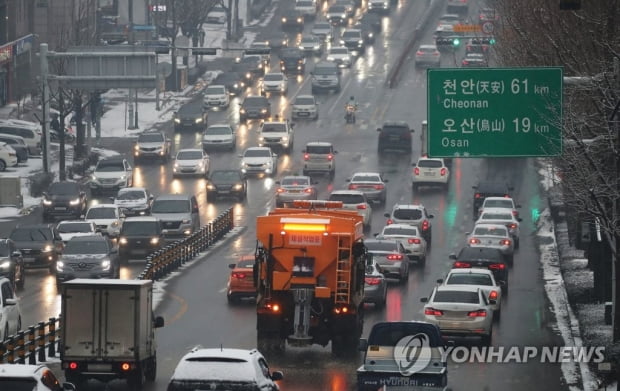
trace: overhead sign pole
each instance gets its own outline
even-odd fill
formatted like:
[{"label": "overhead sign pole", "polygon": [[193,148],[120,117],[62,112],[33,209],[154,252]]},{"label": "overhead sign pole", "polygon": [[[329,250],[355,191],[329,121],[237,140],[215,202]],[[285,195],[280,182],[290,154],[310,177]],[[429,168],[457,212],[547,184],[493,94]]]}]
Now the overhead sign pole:
[{"label": "overhead sign pole", "polygon": [[49,127],[50,107],[49,103],[48,64],[48,44],[44,43],[40,43],[40,68],[41,74],[42,96],[42,108],[43,108],[41,125],[43,136],[42,150],[43,166],[44,173],[50,173],[50,142]]}]

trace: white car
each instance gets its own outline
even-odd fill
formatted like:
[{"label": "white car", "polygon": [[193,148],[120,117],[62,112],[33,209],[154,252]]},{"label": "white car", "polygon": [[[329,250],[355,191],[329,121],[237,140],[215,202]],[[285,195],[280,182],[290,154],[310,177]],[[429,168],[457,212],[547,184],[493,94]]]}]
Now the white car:
[{"label": "white car", "polygon": [[68,242],[72,237],[89,236],[97,234],[97,228],[94,222],[90,221],[69,220],[65,220],[58,223],[56,228],[63,242]]},{"label": "white car", "polygon": [[415,52],[415,66],[420,66],[427,65],[436,67],[440,67],[441,58],[441,54],[438,49],[436,45],[420,45],[419,49]]},{"label": "white car", "polygon": [[177,152],[173,167],[173,177],[182,176],[200,176],[204,177],[208,176],[210,168],[210,156],[202,149],[183,149]]},{"label": "white car", "polygon": [[203,102],[206,107],[215,108],[227,108],[230,103],[230,95],[225,85],[210,85],[205,89],[203,97]]},{"label": "white car", "polygon": [[334,39],[334,33],[332,25],[328,22],[315,22],[312,28],[311,34],[318,37],[326,42],[332,42]]},{"label": "white car", "polygon": [[202,139],[202,146],[204,150],[224,148],[233,151],[236,147],[236,134],[230,125],[226,124],[215,124],[210,126],[204,131]]},{"label": "white car", "polygon": [[121,229],[123,216],[118,206],[114,204],[98,204],[90,207],[86,213],[85,217],[85,221],[92,222],[96,225],[97,231],[105,235],[112,237],[118,237]]},{"label": "white car", "polygon": [[226,10],[222,7],[218,6],[214,6],[208,13],[206,19],[206,23],[211,24],[225,24],[227,21],[227,14]]},{"label": "white car", "polygon": [[11,280],[3,277],[0,280],[0,336],[2,336],[2,341],[6,341],[10,335],[15,335],[21,328],[21,312],[18,299],[15,294]]},{"label": "white car", "polygon": [[437,283],[445,285],[469,285],[479,287],[485,294],[488,300],[495,300],[496,304],[492,305],[494,318],[499,319],[501,310],[502,289],[501,285],[496,281],[492,271],[491,270],[474,268],[469,268],[467,269],[451,269],[445,279],[441,279],[437,280]]},{"label": "white car", "polygon": [[509,231],[508,227],[502,224],[482,224],[476,224],[472,232],[468,233],[467,245],[471,247],[487,247],[499,249],[505,257],[508,264],[512,264],[514,259],[514,242]]},{"label": "white car", "polygon": [[270,147],[251,147],[246,149],[243,154],[238,157],[242,157],[240,169],[244,176],[251,175],[258,175],[262,174],[271,176],[275,176],[277,172],[277,154],[273,153]]},{"label": "white car", "polygon": [[288,91],[288,79],[284,73],[278,72],[276,73],[267,73],[263,78],[261,84],[261,92],[263,95],[267,93],[275,93],[283,95],[286,95]]},{"label": "white car", "polygon": [[317,14],[317,7],[315,2],[311,0],[297,0],[295,3],[294,9],[304,16],[305,18],[309,19],[315,18]]},{"label": "white car", "polygon": [[0,142],[0,171],[5,171],[7,167],[12,167],[17,166],[18,162],[17,155],[16,151],[8,144],[5,142]]},{"label": "white car", "polygon": [[372,208],[364,193],[356,190],[337,190],[330,193],[328,200],[331,201],[339,201],[343,203],[343,209],[357,211],[358,214],[363,217],[363,222],[364,228],[369,229],[371,225],[372,217]]},{"label": "white car", "polygon": [[445,188],[447,188],[449,184],[450,172],[443,159],[441,158],[436,158],[420,157],[417,162],[412,164],[413,168],[412,173],[412,187],[413,191],[417,191],[422,186],[439,186]]},{"label": "white car", "polygon": [[475,223],[476,224],[484,224],[482,223],[501,225],[508,227],[510,234],[514,241],[514,247],[519,248],[520,226],[521,218],[518,218],[512,214],[511,209],[501,208],[486,208]]},{"label": "white car", "polygon": [[340,67],[344,67],[349,68],[352,64],[352,60],[351,55],[347,47],[341,46],[343,47],[333,47],[329,49],[327,56],[327,60],[336,63]]},{"label": "white car", "polygon": [[430,296],[420,300],[425,304],[423,312],[425,321],[437,325],[440,329],[443,336],[480,337],[483,345],[491,345],[493,321],[493,306],[497,300],[488,300],[483,290],[476,286],[464,285],[441,285],[434,288]]},{"label": "white car", "polygon": [[289,122],[288,120],[281,120],[277,117],[275,120],[261,123],[259,129],[258,143],[260,147],[267,146],[284,150],[286,153],[290,153],[294,145],[294,124]]},{"label": "white car", "polygon": [[117,195],[114,199],[114,204],[118,206],[121,212],[126,216],[142,216],[150,214],[151,204],[154,197],[145,188],[139,187],[128,188],[120,189]]},{"label": "white car", "polygon": [[482,205],[479,209],[479,214],[481,214],[484,209],[493,208],[505,208],[510,209],[512,214],[516,217],[519,218],[519,213],[518,209],[521,205],[516,204],[512,198],[508,197],[486,197]]},{"label": "white car", "polygon": [[299,45],[299,49],[303,51],[305,55],[321,56],[322,52],[321,42],[319,38],[311,35],[307,35],[302,37]]},{"label": "white car", "polygon": [[384,227],[380,233],[376,235],[376,239],[391,239],[399,241],[403,246],[410,261],[417,261],[421,266],[425,265],[427,254],[427,245],[426,241],[421,234],[417,226],[406,224],[391,224]]},{"label": "white car", "polygon": [[318,105],[317,101],[313,95],[298,95],[293,102],[291,110],[291,115],[293,119],[303,118],[314,119],[319,119]]},{"label": "white car", "polygon": [[[61,383],[49,368],[42,364],[30,365],[0,364],[0,384],[3,390],[12,391],[22,390],[43,391],[75,391],[76,389],[74,385],[70,383]],[[8,385],[4,389],[5,380],[8,381]]]}]

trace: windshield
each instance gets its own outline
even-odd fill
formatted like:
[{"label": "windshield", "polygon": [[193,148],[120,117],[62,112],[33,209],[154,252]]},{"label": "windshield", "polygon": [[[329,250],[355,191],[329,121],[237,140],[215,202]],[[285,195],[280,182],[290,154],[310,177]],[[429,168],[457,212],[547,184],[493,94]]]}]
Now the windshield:
[{"label": "windshield", "polygon": [[309,178],[298,177],[295,177],[291,178],[283,178],[281,182],[282,187],[283,186],[309,186],[310,184]]},{"label": "windshield", "polygon": [[14,241],[48,241],[53,239],[52,231],[50,229],[41,227],[43,228],[15,228],[9,237]]},{"label": "windshield", "polygon": [[408,228],[399,228],[391,227],[387,226],[389,227],[384,228],[382,235],[398,235],[415,236],[419,236],[419,233],[416,227]]},{"label": "windshield", "polygon": [[314,6],[313,2],[309,1],[297,1],[296,5],[302,7],[314,7]]},{"label": "windshield", "polygon": [[477,291],[473,292],[467,291],[437,291],[433,299],[433,302],[438,303],[458,303],[479,304],[480,302],[479,295]]},{"label": "windshield", "polygon": [[390,252],[397,252],[396,243],[391,241],[386,241],[384,242],[366,242],[366,246],[369,252],[377,251]]},{"label": "windshield", "polygon": [[66,182],[68,183],[53,183],[49,189],[49,193],[55,195],[75,195],[79,193],[79,185],[76,183]]},{"label": "windshield", "polygon": [[117,208],[113,208],[109,207],[111,208],[93,208],[89,209],[85,217],[87,219],[115,219],[117,218],[116,214]]},{"label": "windshield", "polygon": [[317,40],[313,37],[303,37],[301,41],[301,44],[313,44],[317,43]]},{"label": "windshield", "polygon": [[270,152],[269,150],[261,149],[249,149],[244,153],[244,157],[270,157]]},{"label": "windshield", "polygon": [[504,237],[509,235],[508,234],[507,229],[504,227],[476,227],[473,233],[473,235],[481,235],[496,236],[500,236]]},{"label": "windshield", "polygon": [[311,146],[307,146],[306,151],[307,153],[312,154],[328,154],[332,153],[332,147],[330,146],[315,146],[309,145]]},{"label": "windshield", "polygon": [[190,209],[190,202],[187,200],[156,200],[152,206],[152,213],[189,213]]},{"label": "windshield", "polygon": [[283,79],[283,75],[281,74],[266,74],[264,77],[264,81],[282,81]]},{"label": "windshield", "polygon": [[334,48],[330,50],[330,54],[348,54],[348,49],[346,48]]},{"label": "windshield", "polygon": [[342,35],[343,40],[344,39],[349,38],[359,38],[360,36],[360,31],[345,31]]},{"label": "windshield", "polygon": [[159,221],[125,221],[122,228],[122,234],[126,236],[159,235]]},{"label": "windshield", "polygon": [[2,241],[1,243],[0,241],[0,256],[4,257],[8,257],[9,255],[9,247],[6,241]]},{"label": "windshield", "polygon": [[393,216],[395,219],[412,220],[417,220],[422,218],[422,211],[418,209],[397,209],[393,211]]},{"label": "windshield", "polygon": [[59,233],[88,233],[93,232],[92,224],[87,222],[70,222],[66,223],[58,224],[57,228]]},{"label": "windshield", "polygon": [[208,95],[221,95],[225,93],[225,89],[222,87],[209,87],[205,90],[205,94]]},{"label": "windshield", "polygon": [[505,199],[486,199],[483,205],[487,208],[495,208],[493,207],[502,208],[508,208],[512,209],[513,208],[513,204],[511,200]]},{"label": "windshield", "polygon": [[194,150],[196,151],[180,151],[177,155],[176,159],[179,160],[198,160],[203,159],[203,155],[202,151],[198,150]]},{"label": "windshield", "polygon": [[108,254],[108,247],[106,242],[97,240],[98,241],[81,241],[71,240],[68,241],[63,253],[67,255],[80,254]]},{"label": "windshield", "polygon": [[420,160],[418,164],[419,167],[428,168],[441,168],[443,165],[441,161],[440,160],[436,160],[424,159],[425,160]]},{"label": "windshield", "polygon": [[268,124],[264,124],[262,131],[264,133],[273,132],[277,132],[282,133],[288,131],[286,130],[286,126],[285,124],[277,123],[272,123]]},{"label": "windshield", "polygon": [[313,72],[316,75],[337,75],[338,73],[336,66],[316,66]]},{"label": "windshield", "polygon": [[357,175],[352,178],[351,182],[381,182],[381,178],[377,175]]},{"label": "windshield", "polygon": [[4,390],[19,391],[32,391],[37,389],[37,384],[36,380],[28,378],[20,378],[2,377],[0,380],[0,389]]},{"label": "windshield", "polygon": [[122,162],[118,161],[116,162],[100,162],[97,166],[96,171],[101,172],[115,172],[124,171],[124,167]]},{"label": "windshield", "polygon": [[342,13],[346,12],[346,7],[341,5],[334,5],[330,7],[328,11],[330,13]]},{"label": "windshield", "polygon": [[294,103],[296,105],[314,105],[315,103],[313,98],[297,98]]},{"label": "windshield", "polygon": [[314,26],[314,30],[329,30],[330,28],[330,24],[324,23],[316,23]]},{"label": "windshield", "polygon": [[451,274],[446,282],[447,284],[460,285],[478,285],[493,286],[492,281],[490,276],[486,274],[460,273],[454,273],[456,274]]},{"label": "windshield", "polygon": [[163,142],[164,138],[162,134],[158,133],[152,133],[146,134],[144,133],[138,136],[138,142],[146,143],[151,142]]},{"label": "windshield", "polygon": [[205,135],[229,135],[233,132],[232,131],[230,127],[210,127],[205,131]]},{"label": "windshield", "polygon": [[119,192],[118,196],[115,198],[118,200],[139,200],[146,199],[146,195],[144,191],[140,190],[126,190],[128,191]]}]

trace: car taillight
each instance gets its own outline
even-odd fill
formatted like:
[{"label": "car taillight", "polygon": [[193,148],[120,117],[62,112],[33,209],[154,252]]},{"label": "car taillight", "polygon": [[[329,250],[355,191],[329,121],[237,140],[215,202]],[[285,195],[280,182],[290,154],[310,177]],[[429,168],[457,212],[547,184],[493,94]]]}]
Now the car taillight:
[{"label": "car taillight", "polygon": [[514,223],[511,223],[506,225],[509,229],[514,229],[518,226]]},{"label": "car taillight", "polygon": [[275,303],[268,303],[264,305],[264,308],[272,312],[276,313],[280,312],[280,308],[279,304]]},{"label": "car taillight", "polygon": [[498,292],[494,290],[489,293],[489,300],[496,300],[498,297]]},{"label": "car taillight", "polygon": [[506,194],[505,193],[504,198],[510,198],[510,195]]},{"label": "car taillight", "polygon": [[304,153],[304,160],[309,160],[310,156],[310,155],[306,153],[305,155]]},{"label": "car taillight", "polygon": [[429,229],[430,224],[428,220],[424,220],[422,223],[422,230],[425,231]]},{"label": "car taillight", "polygon": [[366,277],[365,279],[365,283],[369,285],[379,285],[381,282],[381,278],[377,277]]},{"label": "car taillight", "polygon": [[471,264],[466,262],[463,262],[457,261],[453,264],[453,268],[470,268],[471,266]]},{"label": "car taillight", "polygon": [[446,168],[441,168],[440,173],[441,176],[445,176],[447,172]]},{"label": "car taillight", "polygon": [[387,256],[387,259],[390,260],[394,261],[397,260],[402,260],[403,258],[404,257],[400,254],[391,254]]},{"label": "car taillight", "polygon": [[313,191],[313,189],[311,188],[308,188],[304,189],[304,192],[307,193],[312,193]]},{"label": "car taillight", "polygon": [[231,274],[232,278],[243,279],[246,277],[245,273],[235,272],[234,272]]},{"label": "car taillight", "polygon": [[354,184],[350,184],[348,188],[350,189],[348,190],[354,190],[358,188],[358,185]]},{"label": "car taillight", "polygon": [[333,160],[333,156],[332,154],[328,154],[327,157],[328,160],[331,161]]},{"label": "car taillight", "polygon": [[424,55],[424,52],[423,52],[419,50],[420,51],[415,52],[417,53],[415,54],[420,56]]},{"label": "car taillight", "polygon": [[356,206],[357,209],[364,210],[367,208],[365,204],[360,204]]},{"label": "car taillight", "polygon": [[409,244],[420,244],[421,242],[422,241],[418,238],[409,238],[408,241]]},{"label": "car taillight", "polygon": [[380,184],[376,185],[374,185],[374,189],[379,190],[380,190],[384,189],[384,185]]},{"label": "car taillight", "polygon": [[388,219],[386,222],[386,225],[389,225],[393,223],[393,220],[392,219]]},{"label": "car taillight", "polygon": [[436,316],[441,316],[443,315],[443,311],[432,308],[425,308],[424,313],[425,315]]},{"label": "car taillight", "polygon": [[440,54],[440,52],[438,51],[436,51],[434,52],[433,53],[434,56],[439,56]]},{"label": "car taillight", "polygon": [[71,362],[68,364],[68,368],[72,370],[74,370],[78,369],[78,363],[76,362]]},{"label": "car taillight", "polygon": [[420,175],[420,171],[418,167],[415,167],[414,169],[414,173],[417,177],[418,176]]},{"label": "car taillight", "polygon": [[500,245],[505,246],[509,246],[511,245],[511,241],[508,239],[502,239],[504,240],[500,240]]},{"label": "car taillight", "polygon": [[468,313],[468,317],[486,317],[487,315],[487,314],[486,310],[480,309],[482,310],[472,311]]},{"label": "car taillight", "polygon": [[464,60],[462,61],[462,65],[468,65],[468,61]]},{"label": "car taillight", "polygon": [[517,216],[518,215],[518,211],[514,210],[512,212],[513,216]]},{"label": "car taillight", "polygon": [[504,270],[506,267],[506,265],[502,263],[494,263],[489,265],[489,269],[496,270]]},{"label": "car taillight", "polygon": [[479,239],[475,238],[471,238],[469,241],[470,244],[479,244],[482,242]]},{"label": "car taillight", "polygon": [[278,193],[283,193],[285,190],[283,188],[279,188],[275,191]]},{"label": "car taillight", "polygon": [[479,193],[475,193],[474,198],[478,199],[481,198],[481,194]]}]

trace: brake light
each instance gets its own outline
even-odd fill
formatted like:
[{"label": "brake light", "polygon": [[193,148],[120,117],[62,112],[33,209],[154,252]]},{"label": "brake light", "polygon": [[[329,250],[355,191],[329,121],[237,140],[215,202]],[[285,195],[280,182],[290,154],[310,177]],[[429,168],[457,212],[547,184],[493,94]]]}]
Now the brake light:
[{"label": "brake light", "polygon": [[245,273],[235,272],[234,271],[231,275],[232,278],[243,279],[246,277]]},{"label": "brake light", "polygon": [[509,223],[511,224],[507,224],[507,227],[510,229],[514,229],[518,226],[514,223]]},{"label": "brake light", "polygon": [[441,176],[445,176],[447,172],[446,168],[441,168],[440,173]]},{"label": "brake light", "polygon": [[280,306],[276,303],[267,303],[264,307],[272,312],[276,313],[280,311]]},{"label": "brake light", "polygon": [[518,214],[519,213],[515,210],[512,211],[513,216],[517,216]]},{"label": "brake light", "polygon": [[425,219],[422,223],[422,230],[425,231],[429,229],[430,225],[429,221]]},{"label": "brake light", "polygon": [[480,309],[482,310],[473,311],[468,313],[468,317],[486,317],[487,315],[487,314],[486,310]]},{"label": "brake light", "polygon": [[379,285],[381,282],[381,278],[377,277],[366,277],[365,279],[365,283],[369,285]]},{"label": "brake light", "polygon": [[334,157],[332,154],[328,154],[327,157],[327,158],[329,161],[333,160],[333,156]]},{"label": "brake light", "polygon": [[501,263],[494,263],[490,265],[489,264],[489,269],[496,270],[504,270],[506,267],[506,265]]},{"label": "brake light", "polygon": [[387,256],[387,259],[390,260],[394,261],[397,260],[402,260],[403,258],[404,257],[400,254],[391,254]]},{"label": "brake light", "polygon": [[277,193],[283,193],[285,190],[283,188],[279,188],[275,191],[277,191]]},{"label": "brake light", "polygon": [[68,368],[72,370],[76,370],[78,367],[78,363],[76,362],[71,362],[68,364]]},{"label": "brake light", "polygon": [[409,244],[420,244],[421,242],[422,241],[418,238],[409,238],[408,241]]},{"label": "brake light", "polygon": [[434,52],[433,53],[434,56],[439,56],[440,54],[440,52],[438,51],[436,51]]},{"label": "brake light", "polygon": [[386,223],[386,225],[389,225],[393,223],[393,220],[392,219],[388,219]]},{"label": "brake light", "polygon": [[510,197],[507,193],[506,195],[505,193],[504,198],[510,198]]},{"label": "brake light", "polygon": [[478,199],[481,198],[481,194],[479,193],[475,193],[474,198]]},{"label": "brake light", "polygon": [[358,204],[356,208],[361,210],[365,210],[367,208],[365,204]]},{"label": "brake light", "polygon": [[304,189],[304,192],[307,193],[312,193],[313,191],[313,189],[311,188],[308,188]]},{"label": "brake light", "polygon": [[350,189],[348,190],[354,190],[358,188],[358,185],[354,184],[350,184],[348,188]]},{"label": "brake light", "polygon": [[511,245],[511,241],[508,239],[502,239],[504,240],[500,240],[500,245],[506,246],[510,246]]},{"label": "brake light", "polygon": [[462,63],[462,65],[468,65],[468,61],[467,60],[463,60]]},{"label": "brake light", "polygon": [[384,189],[384,185],[380,184],[376,185],[374,185],[374,187],[376,190],[380,190]]},{"label": "brake light", "polygon": [[471,238],[469,241],[470,244],[479,244],[482,242],[479,239],[475,238]]},{"label": "brake light", "polygon": [[424,313],[425,315],[436,316],[441,316],[443,315],[443,311],[432,308],[425,308]]},{"label": "brake light", "polygon": [[420,175],[420,171],[418,167],[415,167],[414,169],[414,173],[417,177],[418,176]]},{"label": "brake light", "polygon": [[457,261],[453,264],[453,268],[470,268],[471,266],[471,264],[466,262],[463,262]]},{"label": "brake light", "polygon": [[345,314],[349,312],[349,308],[346,306],[342,306],[344,307],[338,307],[334,308],[334,313],[338,314],[342,313],[346,313]]},{"label": "brake light", "polygon": [[498,294],[497,291],[494,290],[489,293],[489,300],[496,300],[498,298]]},{"label": "brake light", "polygon": [[123,362],[120,367],[122,371],[127,371],[131,370],[131,364],[127,362]]},{"label": "brake light", "polygon": [[306,153],[305,155],[304,153],[304,160],[309,160],[310,156],[310,155]]},{"label": "brake light", "polygon": [[423,56],[421,55],[425,55],[423,54],[425,53],[420,50],[416,52],[416,55]]}]

